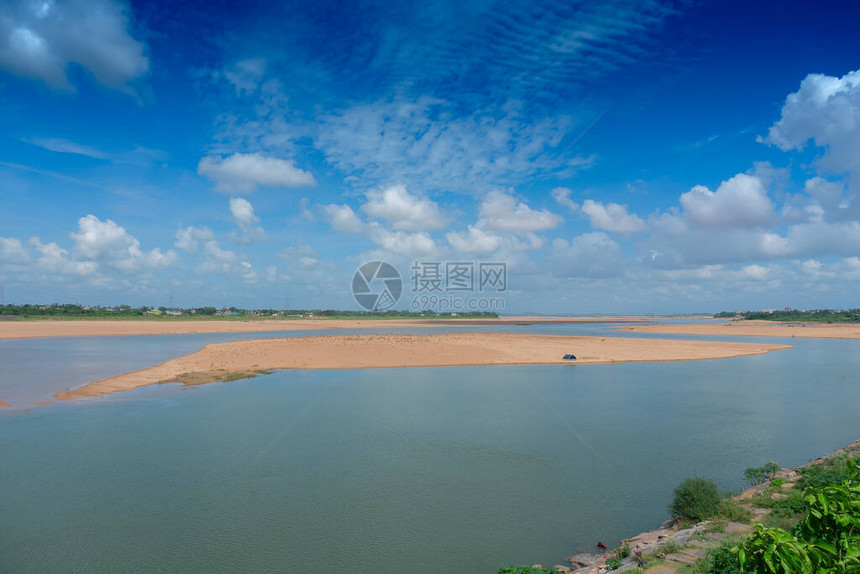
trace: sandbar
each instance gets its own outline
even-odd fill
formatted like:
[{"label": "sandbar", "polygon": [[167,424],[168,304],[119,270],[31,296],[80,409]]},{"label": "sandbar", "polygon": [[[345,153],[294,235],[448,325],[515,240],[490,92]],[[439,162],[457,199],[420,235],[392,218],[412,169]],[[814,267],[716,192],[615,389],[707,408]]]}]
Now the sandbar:
[{"label": "sandbar", "polygon": [[184,320],[162,319],[132,320],[62,320],[0,321],[0,340],[49,337],[175,334],[251,332],[339,329],[442,327],[506,325],[589,323],[613,323],[638,322],[646,319],[635,317],[604,317],[505,316],[498,318],[477,319],[473,318],[431,319],[263,319],[235,320]]},{"label": "sandbar", "polygon": [[742,321],[724,321],[708,323],[673,324],[657,324],[622,326],[613,329],[639,333],[739,336],[775,337],[800,338],[819,338],[856,339],[860,338],[860,324],[787,323],[755,320],[746,320]]},{"label": "sandbar", "polygon": [[[787,345],[624,338],[540,335],[501,333],[459,333],[423,335],[354,335],[248,340],[211,344],[194,353],[144,369],[93,382],[77,388],[56,393],[53,398],[64,400],[99,396],[159,383],[177,382],[192,385],[250,377],[276,369],[348,369],[459,366],[563,364],[570,365],[642,361],[669,361],[715,359],[760,354],[791,348]],[[576,354],[577,361],[563,361],[562,356],[569,353]]]}]

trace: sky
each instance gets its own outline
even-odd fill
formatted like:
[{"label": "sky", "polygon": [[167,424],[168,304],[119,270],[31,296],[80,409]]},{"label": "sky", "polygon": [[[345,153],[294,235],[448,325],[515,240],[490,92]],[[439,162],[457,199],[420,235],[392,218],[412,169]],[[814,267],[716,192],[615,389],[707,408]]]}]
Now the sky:
[{"label": "sky", "polygon": [[2,0],[0,8],[0,281],[5,303],[52,303],[360,309],[351,291],[356,268],[369,261],[388,261],[403,275],[404,293],[395,308],[415,308],[414,263],[505,263],[504,313],[690,313],[740,309],[860,307],[860,35],[855,32],[860,6],[850,2],[460,0],[456,2],[126,2],[119,0]]}]

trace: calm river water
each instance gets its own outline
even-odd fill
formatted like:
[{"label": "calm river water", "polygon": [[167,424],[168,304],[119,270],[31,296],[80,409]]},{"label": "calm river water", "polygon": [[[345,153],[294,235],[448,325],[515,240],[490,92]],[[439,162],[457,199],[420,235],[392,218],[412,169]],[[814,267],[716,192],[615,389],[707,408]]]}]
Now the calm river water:
[{"label": "calm river water", "polygon": [[[674,485],[692,474],[714,478],[724,489],[741,487],[743,469],[773,460],[786,465],[802,463],[860,437],[860,341],[792,339],[795,349],[759,356],[711,361],[631,364],[398,369],[349,371],[282,371],[254,379],[185,389],[175,385],[146,388],[105,398],[0,413],[0,572],[292,572],[313,570],[387,573],[492,572],[508,563],[554,563],[601,540],[612,543],[662,522]],[[31,398],[34,384],[43,393],[190,352],[210,341],[236,339],[236,334],[0,341],[0,397]],[[530,332],[608,333],[604,326],[521,328]]]}]

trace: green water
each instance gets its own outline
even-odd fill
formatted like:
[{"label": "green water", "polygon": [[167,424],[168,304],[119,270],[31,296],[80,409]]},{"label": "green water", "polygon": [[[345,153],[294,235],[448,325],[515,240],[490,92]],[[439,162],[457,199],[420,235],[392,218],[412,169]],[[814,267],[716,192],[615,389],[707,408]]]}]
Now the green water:
[{"label": "green water", "polygon": [[602,540],[612,543],[662,522],[673,487],[690,474],[715,478],[724,489],[742,486],[742,469],[771,460],[795,465],[860,437],[860,354],[854,341],[799,341],[793,351],[717,361],[582,366],[488,367],[346,371],[284,371],[250,380],[187,389],[162,387],[0,416],[0,572],[339,572],[493,572],[507,563],[555,563]]}]

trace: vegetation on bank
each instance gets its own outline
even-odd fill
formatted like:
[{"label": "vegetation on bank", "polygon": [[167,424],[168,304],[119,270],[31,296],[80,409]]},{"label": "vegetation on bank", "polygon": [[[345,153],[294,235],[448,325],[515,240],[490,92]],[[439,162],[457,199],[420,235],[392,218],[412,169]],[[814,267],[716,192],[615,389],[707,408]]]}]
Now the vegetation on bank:
[{"label": "vegetation on bank", "polygon": [[753,500],[754,505],[764,504],[772,510],[764,523],[756,523],[753,533],[735,542],[725,542],[718,548],[709,551],[705,558],[692,569],[696,574],[764,573],[769,574],[798,572],[828,574],[860,572],[860,475],[855,461],[838,457],[824,465],[807,467],[791,493],[782,498],[762,497]]},{"label": "vegetation on bank", "polygon": [[725,318],[747,320],[759,320],[801,322],[850,323],[860,323],[860,309],[838,310],[797,310],[785,309],[783,310],[745,311],[726,311],[715,314],[714,318]]},{"label": "vegetation on bank", "polygon": [[[696,477],[685,480],[676,488],[669,509],[686,537],[668,538],[645,552],[639,545],[632,560],[630,546],[626,542],[606,556],[600,571],[635,568],[639,572],[648,572],[652,566],[686,574],[860,574],[860,469],[850,453],[830,456],[820,464],[816,463],[800,470],[800,476],[791,483],[775,476],[780,469],[774,462],[746,470],[745,475],[750,484],[761,485],[758,493],[744,501],[721,497],[712,481]],[[538,566],[510,566],[500,569],[498,574],[540,574],[571,571],[560,566],[551,569]],[[701,548],[711,546],[697,562],[684,566],[677,562],[674,568],[665,569],[674,554]],[[746,534],[726,534],[729,523],[750,523],[752,514],[755,510],[758,520]]]},{"label": "vegetation on bank", "polygon": [[392,310],[381,312],[338,310],[303,310],[245,309],[233,307],[217,308],[209,306],[190,308],[175,308],[121,305],[113,306],[85,306],[74,304],[55,304],[0,305],[0,317],[16,317],[24,320],[43,319],[107,319],[140,320],[144,319],[173,320],[179,319],[186,320],[258,320],[275,318],[288,319],[345,319],[368,318],[376,319],[425,318],[442,319],[455,317],[460,318],[499,318],[496,312],[478,311],[436,313],[432,311],[419,312]]}]

